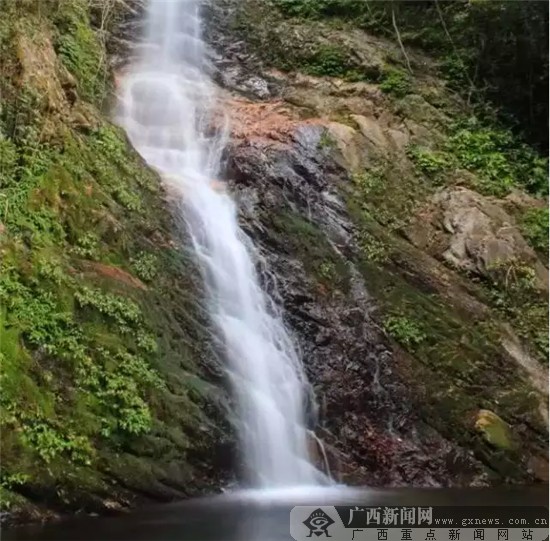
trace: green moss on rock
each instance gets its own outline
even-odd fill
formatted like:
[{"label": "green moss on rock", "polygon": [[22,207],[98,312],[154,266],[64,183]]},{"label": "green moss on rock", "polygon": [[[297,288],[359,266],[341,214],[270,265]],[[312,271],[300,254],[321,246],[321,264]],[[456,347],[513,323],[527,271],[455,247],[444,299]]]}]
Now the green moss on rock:
[{"label": "green moss on rock", "polygon": [[89,9],[87,4],[79,0],[64,0],[55,13],[53,20],[56,30],[56,36],[55,45],[60,59],[77,80],[79,93],[81,97],[92,102],[99,103],[105,95],[107,88],[108,74],[105,51],[96,32],[91,27]]},{"label": "green moss on rock", "polygon": [[350,283],[350,276],[346,261],[334,250],[325,234],[313,223],[299,215],[290,211],[286,211],[271,215],[272,232],[285,238],[285,246],[289,253],[298,257],[303,263],[306,270],[325,291],[330,292],[338,289],[344,292],[348,291]]},{"label": "green moss on rock", "polygon": [[[392,164],[381,161],[377,166],[355,176],[352,183],[343,186],[350,213],[358,228],[357,244],[359,251],[356,263],[378,304],[381,319],[387,332],[407,353],[408,362],[400,362],[399,371],[408,384],[418,411],[423,420],[447,438],[473,451],[476,457],[485,464],[492,479],[513,479],[518,482],[526,482],[528,474],[516,465],[525,462],[531,454],[542,454],[545,447],[546,430],[539,412],[541,397],[520,367],[511,361],[501,345],[502,331],[496,324],[494,312],[477,309],[471,301],[462,302],[463,295],[483,296],[483,288],[467,282],[406,242],[399,233],[417,207],[434,189],[433,180]],[[514,445],[496,445],[471,422],[480,407],[495,412],[509,428],[510,442],[520,438],[525,444],[521,449]],[[529,312],[526,303],[531,301],[538,307],[540,294],[526,283],[528,289],[516,283],[511,273],[505,293],[499,293],[508,318],[513,306],[524,316]],[[517,322],[516,328],[536,328],[528,318]],[[514,286],[521,289],[522,307],[515,304]],[[546,329],[547,325],[539,323],[539,330]]]},{"label": "green moss on rock", "polygon": [[490,410],[480,410],[477,415],[475,422],[475,428],[481,433],[488,443],[498,448],[505,449],[510,449],[514,447],[511,436],[509,426],[500,417]]},{"label": "green moss on rock", "polygon": [[[1,488],[5,507],[20,508],[25,498],[61,509],[100,509],[105,498],[127,503],[133,491],[141,491],[144,483],[139,471],[150,471],[151,495],[194,493],[208,486],[209,458],[204,450],[223,438],[220,394],[213,386],[192,384],[188,373],[200,382],[206,352],[206,330],[197,309],[193,265],[177,244],[158,180],[131,148],[120,130],[107,121],[91,103],[100,104],[107,88],[103,48],[90,24],[87,1],[82,0],[52,3],[51,10],[35,10],[36,6],[12,2],[0,20],[2,96],[0,115],[1,194],[0,205],[0,327],[2,459]],[[111,462],[113,456],[127,457]]]}]

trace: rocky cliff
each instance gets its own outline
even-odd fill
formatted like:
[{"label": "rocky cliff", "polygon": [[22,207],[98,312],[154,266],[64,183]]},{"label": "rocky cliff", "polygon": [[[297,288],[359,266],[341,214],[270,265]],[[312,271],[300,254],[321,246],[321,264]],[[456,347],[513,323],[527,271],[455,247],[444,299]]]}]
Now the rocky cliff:
[{"label": "rocky cliff", "polygon": [[214,2],[209,37],[218,54],[215,62],[232,117],[233,135],[227,154],[227,175],[240,206],[243,227],[262,249],[269,269],[265,284],[280,301],[298,341],[318,403],[317,433],[327,444],[332,472],[351,484],[439,486],[537,482],[547,479],[546,430],[547,332],[547,244],[536,242],[534,230],[526,225],[533,216],[543,216],[548,202],[525,191],[539,179],[541,161],[526,149],[521,159],[499,147],[498,138],[511,136],[481,122],[469,107],[439,79],[436,62],[414,51],[408,51],[414,75],[410,75],[398,44],[374,37],[343,21],[288,17],[271,1]]},{"label": "rocky cliff", "polygon": [[[239,206],[242,226],[261,250],[266,266],[258,270],[267,289],[285,309],[287,323],[296,337],[315,397],[309,405],[309,426],[324,444],[332,474],[346,483],[382,486],[458,486],[547,481],[547,231],[544,217],[547,201],[534,191],[545,171],[540,159],[505,131],[477,120],[469,105],[447,88],[434,61],[410,49],[411,75],[399,47],[344,22],[289,18],[271,2],[259,0],[214,0],[207,5],[207,37],[214,51],[213,69],[232,121],[232,137],[225,156],[226,178]],[[7,508],[34,516],[63,511],[107,511],[148,499],[166,500],[219,489],[227,483],[233,459],[228,396],[201,300],[200,280],[186,248],[185,235],[156,178],[129,147],[121,132],[108,120],[114,95],[112,70],[128,55],[127,40],[135,37],[139,3],[73,0],[12,3],[2,3],[0,132],[1,234],[2,497]],[[312,452],[322,463],[320,450],[312,442]]]}]

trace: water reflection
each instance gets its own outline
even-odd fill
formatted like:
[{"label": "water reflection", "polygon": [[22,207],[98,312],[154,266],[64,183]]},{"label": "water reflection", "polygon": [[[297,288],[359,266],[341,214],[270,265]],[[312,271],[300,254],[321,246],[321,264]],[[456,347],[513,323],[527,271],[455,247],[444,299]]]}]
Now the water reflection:
[{"label": "water reflection", "polygon": [[334,505],[359,504],[363,505],[420,506],[448,505],[467,506],[471,505],[500,506],[527,505],[548,506],[548,486],[486,489],[407,489],[381,490],[321,489],[314,487],[291,491],[248,491],[232,494],[144,508],[124,516],[113,518],[87,518],[73,519],[42,527],[34,526],[20,527],[2,532],[2,540],[65,541],[71,540],[88,541],[165,541],[284,541],[292,539],[289,532],[289,511],[296,505]]}]

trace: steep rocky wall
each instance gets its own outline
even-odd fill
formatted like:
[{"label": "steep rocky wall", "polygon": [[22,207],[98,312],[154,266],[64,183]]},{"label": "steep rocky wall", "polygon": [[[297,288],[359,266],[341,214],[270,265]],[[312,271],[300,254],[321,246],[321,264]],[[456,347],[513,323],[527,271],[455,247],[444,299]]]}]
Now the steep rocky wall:
[{"label": "steep rocky wall", "polygon": [[0,216],[1,269],[0,356],[2,364],[1,433],[1,497],[8,519],[40,518],[60,512],[114,511],[144,500],[168,500],[219,489],[231,464],[230,432],[225,411],[227,400],[201,303],[200,279],[185,247],[182,228],[173,219],[158,179],[130,148],[122,132],[109,121],[112,99],[111,73],[105,47],[110,25],[124,20],[129,13],[115,10],[126,3],[78,0],[13,2],[8,0],[0,4],[0,179],[1,183]]},{"label": "steep rocky wall", "polygon": [[546,344],[547,314],[544,246],[524,239],[523,216],[546,206],[546,201],[529,196],[520,188],[518,171],[510,185],[503,176],[515,167],[512,153],[497,156],[507,165],[496,179],[487,169],[471,167],[461,152],[474,146],[480,132],[460,131],[452,123],[472,113],[437,77],[433,61],[409,50],[416,76],[405,75],[398,46],[334,21],[286,19],[269,2],[220,0],[211,3],[209,37],[217,52],[218,81],[227,91],[228,108],[232,111],[233,137],[227,152],[228,175],[240,204],[243,227],[263,250],[269,270],[265,282],[285,307],[288,323],[296,335],[319,408],[316,432],[328,445],[332,469],[347,482],[358,484],[443,486],[533,482],[547,480]]}]

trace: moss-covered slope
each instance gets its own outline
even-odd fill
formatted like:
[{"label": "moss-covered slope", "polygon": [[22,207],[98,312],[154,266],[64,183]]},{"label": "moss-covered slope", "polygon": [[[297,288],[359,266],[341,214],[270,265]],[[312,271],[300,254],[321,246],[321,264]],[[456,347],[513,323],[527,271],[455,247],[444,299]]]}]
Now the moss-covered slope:
[{"label": "moss-covered slope", "polygon": [[138,495],[167,499],[203,490],[217,483],[219,442],[224,439],[221,403],[224,394],[204,379],[208,370],[217,373],[213,352],[209,352],[197,292],[196,271],[178,240],[158,180],[128,145],[123,135],[100,111],[110,93],[105,47],[90,22],[89,3],[84,0],[12,2],[1,2],[0,39],[0,253],[1,261],[0,292],[1,426],[1,493],[4,507],[32,511],[32,501],[55,510],[121,507]]}]

